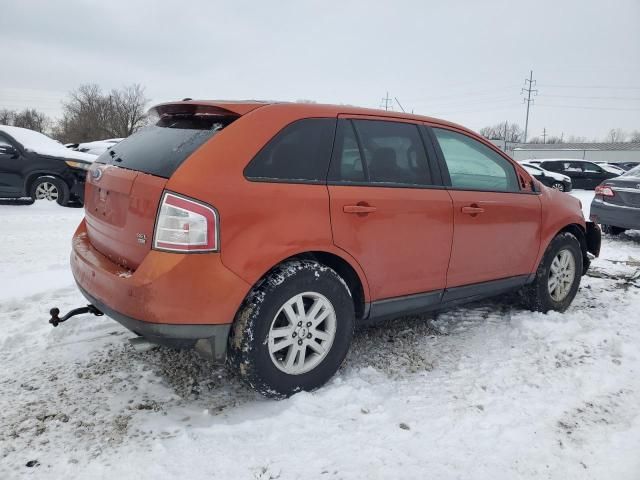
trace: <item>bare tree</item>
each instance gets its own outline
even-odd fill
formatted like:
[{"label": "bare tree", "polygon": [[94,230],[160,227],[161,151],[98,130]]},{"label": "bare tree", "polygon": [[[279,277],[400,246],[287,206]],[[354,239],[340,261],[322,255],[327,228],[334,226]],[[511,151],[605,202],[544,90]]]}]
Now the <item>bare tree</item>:
[{"label": "bare tree", "polygon": [[615,128],[617,129],[611,129],[607,135],[605,140],[611,143],[615,143],[624,142],[626,137],[626,133],[621,129],[619,128]]},{"label": "bare tree", "polygon": [[85,84],[70,93],[67,101],[63,103],[63,116],[54,129],[54,137],[63,142],[81,142],[111,138],[127,137],[143,126],[146,117],[145,106],[148,101],[144,94],[144,88],[139,85],[133,85],[114,90],[105,94],[97,84]]},{"label": "bare tree", "polygon": [[51,121],[47,115],[35,109],[25,109],[16,113],[13,119],[13,126],[20,127],[36,131],[43,133],[48,130],[51,124]]},{"label": "bare tree", "polygon": [[110,110],[110,127],[115,137],[127,137],[144,125],[144,121],[146,117],[146,105],[148,101],[144,94],[144,89],[140,84],[136,84],[117,90],[112,90],[109,96]]},{"label": "bare tree", "polygon": [[479,133],[486,138],[493,140],[505,140],[508,142],[513,142],[517,143],[522,141],[523,137],[523,132],[521,128],[518,124],[505,122],[482,128]]},{"label": "bare tree", "polygon": [[640,142],[640,130],[635,130],[630,134],[629,139],[629,141],[632,142]]},{"label": "bare tree", "polygon": [[0,109],[0,125],[13,125],[13,123],[16,113],[14,110],[10,110],[5,108],[1,108],[3,109]]}]

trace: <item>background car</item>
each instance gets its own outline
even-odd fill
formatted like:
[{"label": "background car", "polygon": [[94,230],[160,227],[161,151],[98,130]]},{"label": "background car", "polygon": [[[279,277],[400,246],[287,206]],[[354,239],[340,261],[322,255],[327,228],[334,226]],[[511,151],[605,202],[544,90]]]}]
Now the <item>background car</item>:
[{"label": "background car", "polygon": [[86,173],[96,156],[67,149],[62,144],[39,132],[17,127],[0,125],[0,197],[7,198],[30,197],[35,200],[44,199],[56,202],[61,205],[66,205],[72,202],[81,204],[83,200]]},{"label": "background car", "polygon": [[600,166],[604,169],[613,173],[618,173],[616,174],[620,175],[624,174],[627,170],[622,168],[618,165],[607,162],[601,162],[597,161],[599,162],[593,162]]},{"label": "background car", "polygon": [[555,172],[548,171],[537,165],[531,164],[527,162],[520,162],[527,172],[533,176],[538,180],[545,185],[560,191],[568,192],[572,190],[572,181],[568,176]]},{"label": "background car", "polygon": [[115,138],[109,139],[81,143],[75,144],[66,144],[65,146],[74,150],[81,152],[86,153],[97,156],[101,155],[103,153],[124,139],[122,138]]},{"label": "background car", "polygon": [[574,188],[591,190],[601,183],[605,180],[619,176],[619,174],[611,171],[593,162],[576,159],[545,159],[536,164],[547,170],[563,174],[570,177]]},{"label": "background car", "polygon": [[616,235],[622,233],[628,229],[640,229],[640,165],[622,175],[604,182],[595,188],[595,196],[591,204],[590,215],[591,220],[601,224],[605,233]]},{"label": "background car", "polygon": [[632,169],[637,166],[640,165],[640,162],[635,161],[631,161],[629,162],[622,162],[616,163],[616,167],[617,166],[627,171]]}]

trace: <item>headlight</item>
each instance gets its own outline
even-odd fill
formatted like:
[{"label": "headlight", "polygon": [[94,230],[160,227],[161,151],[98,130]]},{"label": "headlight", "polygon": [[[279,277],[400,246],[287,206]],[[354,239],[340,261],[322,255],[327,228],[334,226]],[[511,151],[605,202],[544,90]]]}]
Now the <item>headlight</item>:
[{"label": "headlight", "polygon": [[68,160],[64,162],[70,167],[85,170],[89,170],[91,164],[90,163],[75,161]]}]

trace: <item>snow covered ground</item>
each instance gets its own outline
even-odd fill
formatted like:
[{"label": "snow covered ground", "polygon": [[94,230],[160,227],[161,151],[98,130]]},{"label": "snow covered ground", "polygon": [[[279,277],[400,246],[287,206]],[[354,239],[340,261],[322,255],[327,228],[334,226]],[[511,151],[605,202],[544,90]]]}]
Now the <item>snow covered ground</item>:
[{"label": "snow covered ground", "polygon": [[[487,301],[437,315],[407,318],[358,333],[345,365],[329,385],[313,393],[302,393],[281,402],[258,397],[221,368],[201,360],[194,353],[157,349],[139,354],[128,345],[129,333],[109,318],[78,317],[55,329],[47,324],[47,310],[54,305],[64,310],[86,303],[75,288],[67,267],[71,235],[83,211],[40,202],[32,206],[0,205],[0,479],[39,478],[100,478],[285,479],[302,478],[503,479],[526,478],[586,479],[639,479],[640,471],[640,231],[604,239],[602,257],[595,261],[568,313],[543,315],[526,311],[511,301]],[[587,208],[591,192],[576,192]]]}]

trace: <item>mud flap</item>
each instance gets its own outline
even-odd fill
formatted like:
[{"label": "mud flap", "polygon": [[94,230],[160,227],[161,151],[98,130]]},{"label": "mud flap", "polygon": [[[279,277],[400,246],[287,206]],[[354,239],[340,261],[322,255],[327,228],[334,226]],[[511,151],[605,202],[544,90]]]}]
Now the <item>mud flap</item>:
[{"label": "mud flap", "polygon": [[586,224],[586,237],[587,251],[597,257],[599,256],[601,245],[601,230],[598,224],[588,221]]}]

